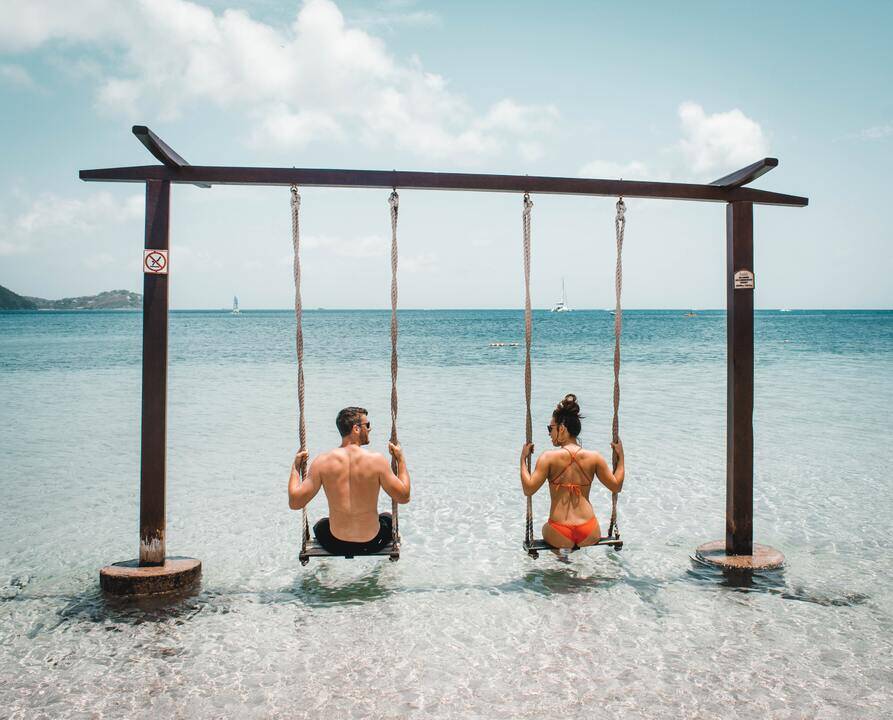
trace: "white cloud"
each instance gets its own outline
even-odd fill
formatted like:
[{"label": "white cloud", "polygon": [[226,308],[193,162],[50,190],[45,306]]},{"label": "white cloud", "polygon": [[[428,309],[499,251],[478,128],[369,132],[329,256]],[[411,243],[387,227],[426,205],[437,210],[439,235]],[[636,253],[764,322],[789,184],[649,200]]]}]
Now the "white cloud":
[{"label": "white cloud", "polygon": [[399,270],[409,273],[418,273],[429,272],[437,268],[438,262],[438,256],[434,253],[426,252],[418,255],[401,257],[399,261]]},{"label": "white cloud", "polygon": [[[346,240],[339,237],[316,235],[308,235],[301,239],[302,255],[316,252],[335,256],[340,258],[355,259],[383,258],[390,254],[390,238],[377,235],[370,235]],[[403,254],[399,257],[398,272],[415,273],[430,271],[437,267],[440,258],[434,253],[424,252],[417,255]],[[278,259],[281,266],[292,266],[294,257],[289,254]]]},{"label": "white cloud", "polygon": [[64,198],[49,193],[30,201],[30,205],[11,221],[0,228],[5,240],[0,245],[0,255],[11,255],[29,252],[40,239],[49,235],[56,236],[63,232],[70,234],[87,231],[113,224],[122,224],[144,217],[144,195],[133,195],[123,199],[117,198],[108,192],[99,192],[85,198]]},{"label": "white cloud", "polygon": [[543,143],[537,142],[528,142],[522,141],[518,143],[518,151],[525,162],[534,162],[540,160],[547,154]]},{"label": "white cloud", "polygon": [[83,199],[63,198],[49,193],[33,201],[28,209],[16,218],[14,225],[16,230],[28,235],[46,231],[60,230],[86,230],[114,223],[121,223],[142,217],[144,210],[144,197],[140,195],[133,195],[122,200],[116,198],[108,192],[100,192]]},{"label": "white cloud", "polygon": [[693,102],[685,102],[680,105],[678,112],[684,136],[678,146],[693,172],[698,174],[720,170],[734,169],[759,160],[768,154],[768,143],[759,124],[745,115],[738,109],[708,115],[701,106]]},{"label": "white cloud", "polygon": [[286,104],[280,104],[267,110],[265,114],[257,119],[257,124],[252,136],[252,142],[256,145],[261,145],[270,140],[280,146],[298,150],[321,136],[326,136],[332,139],[343,139],[343,133],[340,124],[331,116],[323,112],[309,110],[293,113]]},{"label": "white cloud", "polygon": [[[23,51],[56,41],[88,49],[98,48],[115,59],[96,86],[97,106],[104,112],[136,117],[149,113],[159,119],[173,119],[191,107],[209,104],[247,114],[254,124],[247,134],[256,145],[299,147],[309,140],[337,139],[348,136],[370,146],[393,145],[423,156],[475,163],[492,154],[513,149],[532,157],[544,152],[540,146],[559,116],[555,107],[526,105],[511,99],[498,99],[481,115],[438,74],[426,71],[418,58],[398,62],[379,38],[348,24],[333,0],[305,0],[290,27],[279,28],[255,20],[241,10],[226,10],[219,14],[188,0],[138,0],[130,4],[114,0],[87,0],[65,4],[48,0],[15,0],[0,5],[0,49]],[[405,14],[404,6],[390,4],[384,11]]]},{"label": "white cloud", "polygon": [[174,273],[186,270],[204,273],[224,270],[227,264],[222,257],[221,253],[202,248],[196,249],[188,245],[179,244],[170,251],[170,263]]},{"label": "white cloud", "polygon": [[76,3],[67,3],[56,0],[5,0],[0,6],[0,50],[20,52],[34,49],[47,42],[54,40],[77,41],[81,42],[99,40],[112,32],[121,31],[126,27],[128,9],[124,3],[113,0],[80,0]]},{"label": "white cloud", "polygon": [[99,270],[113,265],[116,261],[114,257],[108,253],[98,253],[87,257],[83,261],[83,265],[90,270]]},{"label": "white cloud", "polygon": [[351,13],[351,21],[365,27],[384,27],[391,30],[398,26],[427,27],[439,26],[442,21],[438,14],[430,11],[415,9],[416,0],[381,0],[372,6],[359,7]]},{"label": "white cloud", "polygon": [[752,163],[768,154],[768,143],[760,125],[737,109],[708,115],[699,104],[686,102],[679,106],[678,113],[681,123],[682,139],[658,153],[664,160],[654,164],[633,160],[625,163],[599,159],[588,162],[580,168],[578,176],[592,178],[667,181],[680,177],[702,176],[709,173],[733,169]]},{"label": "white cloud", "polygon": [[653,180],[654,178],[650,176],[648,166],[641,162],[637,161],[622,163],[600,160],[593,160],[582,167],[579,172],[580,177],[600,179]]},{"label": "white cloud", "polygon": [[893,124],[886,124],[867,128],[861,131],[860,136],[862,139],[869,140],[875,140],[884,139],[893,136]]},{"label": "white cloud", "polygon": [[[327,236],[309,236],[302,238],[301,243],[302,250],[316,250],[346,258],[361,258],[380,257],[389,252],[390,240],[377,235],[370,235],[348,240]],[[289,263],[293,259],[289,255]]]},{"label": "white cloud", "polygon": [[32,89],[36,87],[36,84],[31,76],[25,68],[21,66],[13,64],[0,64],[0,81],[12,85]]}]

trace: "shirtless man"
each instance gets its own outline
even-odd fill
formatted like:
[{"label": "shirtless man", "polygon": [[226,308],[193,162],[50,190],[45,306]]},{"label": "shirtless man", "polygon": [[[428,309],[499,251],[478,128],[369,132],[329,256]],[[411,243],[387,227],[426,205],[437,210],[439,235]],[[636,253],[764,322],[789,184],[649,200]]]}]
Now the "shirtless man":
[{"label": "shirtless man", "polygon": [[312,463],[301,484],[299,469],[302,463],[309,460],[308,451],[300,450],[294,458],[288,485],[289,507],[294,510],[303,508],[315,497],[321,486],[325,490],[330,515],[314,524],[313,532],[319,543],[328,551],[340,555],[359,555],[377,552],[390,543],[392,535],[392,517],[390,513],[378,513],[377,504],[380,488],[401,505],[410,500],[410,480],[402,450],[398,444],[389,443],[389,451],[397,465],[397,475],[392,470],[389,461],[381,454],[367,451],[361,447],[368,444],[371,427],[365,408],[349,407],[339,412],[335,423],[342,437],[341,446],[320,455]]}]

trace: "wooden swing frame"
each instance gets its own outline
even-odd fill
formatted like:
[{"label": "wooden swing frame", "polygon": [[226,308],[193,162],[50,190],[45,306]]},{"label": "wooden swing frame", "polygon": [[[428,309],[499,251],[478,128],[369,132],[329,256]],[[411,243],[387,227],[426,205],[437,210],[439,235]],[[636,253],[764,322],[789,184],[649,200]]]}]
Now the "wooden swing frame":
[{"label": "wooden swing frame", "polygon": [[[808,198],[749,188],[748,184],[778,165],[776,158],[765,158],[708,184],[700,184],[516,175],[256,167],[192,166],[146,126],[136,125],[131,131],[162,164],[154,165],[80,170],[79,179],[90,182],[122,182],[146,185],[145,250],[169,250],[170,185],[190,184],[207,189],[215,185],[250,185],[451,190],[660,199],[719,202],[726,203],[727,377],[726,554],[753,555],[753,392],[754,388],[753,205],[807,207]],[[166,433],[169,287],[170,275],[144,272],[140,492],[139,567],[163,566],[166,556]],[[735,282],[742,271],[750,275],[751,283]]]}]

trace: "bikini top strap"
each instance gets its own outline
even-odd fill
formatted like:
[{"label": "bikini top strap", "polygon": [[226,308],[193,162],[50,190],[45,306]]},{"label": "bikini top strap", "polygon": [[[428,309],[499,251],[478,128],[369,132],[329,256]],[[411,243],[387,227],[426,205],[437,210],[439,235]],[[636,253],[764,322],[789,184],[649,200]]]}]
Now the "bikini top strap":
[{"label": "bikini top strap", "polygon": [[[582,485],[578,483],[557,483],[558,480],[571,465],[576,465],[581,471],[585,472],[576,457],[583,448],[579,448],[575,453],[570,451],[565,445],[561,448],[568,452],[570,456],[570,460],[558,474],[550,482],[550,484],[560,487],[565,487],[578,488]],[[586,483],[586,485],[590,485],[591,483]]]}]

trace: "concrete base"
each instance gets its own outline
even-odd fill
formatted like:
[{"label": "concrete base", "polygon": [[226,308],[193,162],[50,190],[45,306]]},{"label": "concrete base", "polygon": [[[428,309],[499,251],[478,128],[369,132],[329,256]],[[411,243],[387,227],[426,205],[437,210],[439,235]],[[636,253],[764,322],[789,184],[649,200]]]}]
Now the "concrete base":
[{"label": "concrete base", "polygon": [[121,562],[102,568],[100,572],[100,583],[103,591],[118,596],[154,595],[189,590],[201,580],[201,560],[183,557],[168,557],[162,566],[139,566],[138,560]]},{"label": "concrete base", "polygon": [[744,572],[765,571],[778,569],[782,567],[785,561],[784,555],[780,551],[765,545],[753,543],[753,555],[730,555],[725,552],[725,541],[720,540],[700,545],[696,550],[694,558],[696,561],[723,569]]}]

